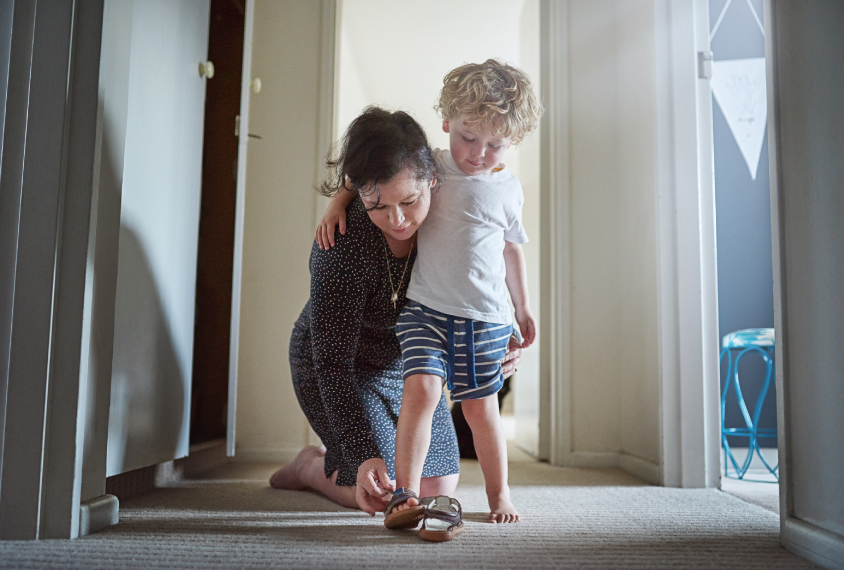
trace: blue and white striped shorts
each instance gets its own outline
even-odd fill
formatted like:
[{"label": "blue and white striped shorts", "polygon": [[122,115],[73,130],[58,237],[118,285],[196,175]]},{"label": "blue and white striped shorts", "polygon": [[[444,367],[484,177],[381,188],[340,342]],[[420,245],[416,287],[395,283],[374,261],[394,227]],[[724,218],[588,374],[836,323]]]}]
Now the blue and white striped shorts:
[{"label": "blue and white striped shorts", "polygon": [[444,378],[454,400],[478,399],[497,393],[503,385],[502,364],[510,337],[514,335],[521,342],[521,337],[511,324],[501,324],[487,323],[441,313],[414,301],[409,301],[397,320],[396,333],[401,343],[404,380],[415,374],[432,374]]}]

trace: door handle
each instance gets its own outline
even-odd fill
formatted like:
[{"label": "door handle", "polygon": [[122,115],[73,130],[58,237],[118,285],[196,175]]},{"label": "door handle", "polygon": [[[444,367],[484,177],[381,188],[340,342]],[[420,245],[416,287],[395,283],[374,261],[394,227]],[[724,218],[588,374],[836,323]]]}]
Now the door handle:
[{"label": "door handle", "polygon": [[204,75],[208,79],[212,79],[215,73],[214,64],[210,61],[199,63],[199,74],[201,79]]},{"label": "door handle", "polygon": [[[240,116],[237,114],[235,122],[235,136],[239,138],[240,132]],[[262,136],[256,134],[248,133],[247,137],[262,140]]]}]

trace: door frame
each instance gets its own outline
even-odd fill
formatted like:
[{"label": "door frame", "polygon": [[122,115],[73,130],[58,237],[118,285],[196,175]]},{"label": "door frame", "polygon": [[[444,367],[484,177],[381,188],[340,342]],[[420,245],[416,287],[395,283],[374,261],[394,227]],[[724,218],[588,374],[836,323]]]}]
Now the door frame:
[{"label": "door frame", "polygon": [[[237,393],[239,365],[240,322],[242,289],[243,247],[247,176],[247,158],[249,138],[249,109],[252,90],[252,52],[254,29],[255,0],[246,0],[246,4],[241,91],[240,120],[235,220],[235,240],[232,279],[229,373],[226,450],[229,457],[235,456],[236,446]],[[335,122],[336,44],[338,17],[338,0],[320,0],[321,4],[320,93],[318,124],[318,143],[320,149],[330,149],[335,137]],[[324,204],[316,195],[314,201],[315,222],[319,220]],[[315,166],[315,181],[320,179],[324,166],[318,162]]]},{"label": "door frame", "polygon": [[15,1],[6,108],[1,196],[9,198],[5,230],[0,236],[1,327],[5,349],[0,357],[0,386],[5,404],[0,416],[0,539],[74,538],[91,530],[82,519],[82,468],[88,383],[87,370],[83,368],[83,355],[86,351],[88,258],[93,191],[98,182],[98,88],[104,9],[103,0],[79,0],[37,12],[33,3]]},{"label": "door frame", "polygon": [[568,72],[568,1],[542,0],[540,6],[540,79],[541,100],[547,104],[540,127],[540,198],[542,203],[540,218],[540,240],[545,246],[541,249],[540,268],[540,304],[544,309],[539,333],[540,360],[539,459],[548,459],[552,465],[564,466],[572,463],[571,404],[571,266],[570,173]]},{"label": "door frame", "polygon": [[229,354],[226,452],[229,457],[235,456],[236,438],[237,395],[237,383],[239,356],[240,316],[242,277],[247,155],[249,136],[249,106],[251,91],[252,46],[254,30],[254,0],[246,0],[243,51],[238,143],[234,244],[233,259]]},{"label": "door frame", "polygon": [[699,55],[709,53],[709,0],[659,0],[656,5],[658,43],[659,167],[659,287],[661,382],[661,439],[662,449],[661,484],[673,487],[719,487],[720,453],[717,269],[711,91],[710,81]]}]

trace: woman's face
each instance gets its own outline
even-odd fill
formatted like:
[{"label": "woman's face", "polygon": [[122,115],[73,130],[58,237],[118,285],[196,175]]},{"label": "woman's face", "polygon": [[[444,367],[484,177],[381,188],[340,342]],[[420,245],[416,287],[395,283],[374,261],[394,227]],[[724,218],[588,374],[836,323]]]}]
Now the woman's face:
[{"label": "woman's face", "polygon": [[388,181],[379,183],[380,201],[376,192],[370,191],[365,195],[361,193],[361,198],[371,220],[389,238],[400,240],[410,239],[427,216],[430,205],[431,190],[437,181],[417,180],[411,169],[405,169]]}]

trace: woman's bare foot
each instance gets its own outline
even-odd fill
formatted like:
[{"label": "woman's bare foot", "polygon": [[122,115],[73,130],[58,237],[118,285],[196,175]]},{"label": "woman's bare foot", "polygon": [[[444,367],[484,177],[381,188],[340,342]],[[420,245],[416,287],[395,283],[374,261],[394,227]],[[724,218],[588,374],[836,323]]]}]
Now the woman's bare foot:
[{"label": "woman's bare foot", "polygon": [[303,473],[311,463],[324,457],[325,453],[325,447],[305,446],[297,455],[294,461],[278,469],[270,478],[269,482],[272,487],[277,489],[296,490],[304,490],[312,488],[307,485],[302,476]]},{"label": "woman's bare foot", "polygon": [[493,497],[488,497],[491,512],[489,516],[488,522],[493,523],[512,523],[519,522],[520,516],[509,498],[509,493]]}]

